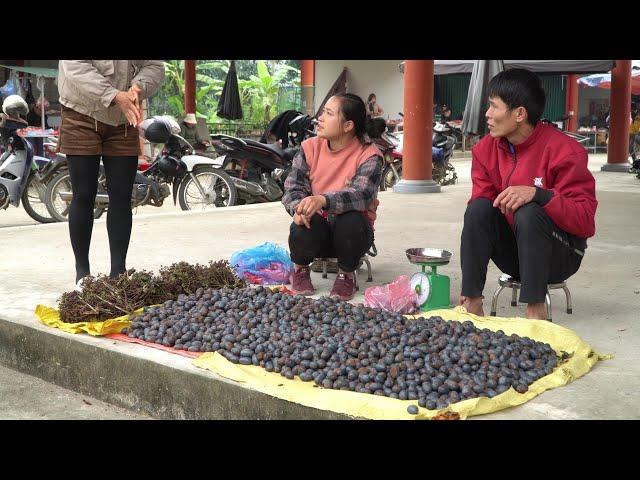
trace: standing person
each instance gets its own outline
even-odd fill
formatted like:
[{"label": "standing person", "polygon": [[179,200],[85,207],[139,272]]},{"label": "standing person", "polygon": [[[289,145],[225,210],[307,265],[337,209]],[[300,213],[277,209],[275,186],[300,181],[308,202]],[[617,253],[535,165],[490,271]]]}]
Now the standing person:
[{"label": "standing person", "polygon": [[107,222],[111,261],[110,277],[115,277],[124,272],[132,225],[131,195],[140,152],[140,144],[137,126],[142,118],[141,101],[156,92],[164,78],[164,63],[159,60],[60,60],[58,83],[61,107],[61,122],[59,134],[59,150],[67,156],[73,195],[69,212],[69,232],[75,258],[76,276],[76,288],[80,288],[81,280],[90,274],[89,250],[93,225],[93,215],[100,161],[104,163],[109,199]]},{"label": "standing person", "polygon": [[341,94],[331,97],[326,103],[318,120],[317,136],[303,141],[301,149],[294,159],[291,173],[287,177],[282,202],[293,219],[290,229],[289,240],[291,259],[295,264],[295,270],[292,276],[292,290],[305,296],[315,292],[311,282],[309,265],[316,257],[337,257],[339,272],[330,294],[346,301],[352,299],[355,293],[355,273],[361,258],[373,244],[373,225],[378,204],[377,196],[382,170],[382,155],[365,134],[366,108],[361,98],[352,94]]},{"label": "standing person", "polygon": [[367,113],[369,117],[375,118],[380,117],[384,114],[384,110],[377,104],[377,99],[375,93],[371,93],[368,97],[367,102]]},{"label": "standing person", "polygon": [[51,128],[48,123],[48,115],[46,115],[46,111],[49,109],[50,105],[47,99],[44,100],[44,106],[40,99],[39,99],[34,103],[32,108],[27,116],[27,121],[29,126],[42,127],[42,110],[45,109],[44,124],[44,128],[47,129]]},{"label": "standing person", "polygon": [[[45,113],[44,120],[44,128],[49,130],[48,117],[46,113],[50,105],[48,100],[44,98],[44,105],[40,98],[33,105],[26,118],[29,126],[41,128],[42,126],[42,110],[44,109]],[[34,155],[40,156],[44,156],[44,138],[35,137],[29,139],[32,143],[34,150]]]}]

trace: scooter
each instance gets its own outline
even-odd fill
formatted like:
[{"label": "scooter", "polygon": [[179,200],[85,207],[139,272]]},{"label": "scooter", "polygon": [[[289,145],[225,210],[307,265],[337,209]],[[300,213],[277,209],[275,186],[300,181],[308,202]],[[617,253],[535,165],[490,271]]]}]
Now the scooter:
[{"label": "scooter", "polygon": [[16,132],[26,126],[26,122],[20,121],[7,117],[2,128],[1,136],[5,150],[0,157],[0,210],[7,209],[10,204],[18,208],[21,202],[28,215],[35,220],[41,223],[51,223],[57,221],[48,214],[44,201],[45,182],[42,177],[42,173],[50,163],[48,158],[34,156],[31,143]]}]

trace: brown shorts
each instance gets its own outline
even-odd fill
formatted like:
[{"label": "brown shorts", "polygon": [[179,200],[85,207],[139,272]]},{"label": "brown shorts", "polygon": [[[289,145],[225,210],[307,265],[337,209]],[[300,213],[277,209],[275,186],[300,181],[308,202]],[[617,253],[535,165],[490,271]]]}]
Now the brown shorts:
[{"label": "brown shorts", "polygon": [[140,155],[140,143],[138,129],[127,124],[113,126],[97,121],[91,117],[80,113],[61,104],[61,123],[59,133],[59,151],[64,154],[73,155],[135,156]]}]

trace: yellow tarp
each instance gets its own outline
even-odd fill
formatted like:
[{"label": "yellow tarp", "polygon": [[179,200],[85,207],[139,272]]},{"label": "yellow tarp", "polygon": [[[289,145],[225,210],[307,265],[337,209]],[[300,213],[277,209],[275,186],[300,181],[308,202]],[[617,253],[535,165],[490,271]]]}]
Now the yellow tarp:
[{"label": "yellow tarp", "polygon": [[508,335],[515,334],[550,344],[560,357],[565,351],[569,356],[550,374],[534,382],[524,394],[517,393],[513,388],[490,399],[485,397],[466,400],[453,404],[442,410],[428,410],[420,407],[418,415],[411,415],[406,410],[409,405],[417,405],[417,401],[404,401],[387,397],[318,387],[312,382],[304,382],[297,378],[289,380],[277,373],[270,373],[260,367],[233,364],[217,353],[206,353],[191,362],[195,365],[214,372],[223,377],[243,384],[247,387],[276,397],[310,407],[368,419],[430,419],[444,411],[458,412],[461,418],[494,412],[524,403],[546,390],[565,385],[587,373],[598,361],[612,357],[598,354],[573,331],[553,323],[541,320],[530,320],[522,318],[480,317],[467,313],[463,307],[457,307],[452,310],[438,310],[425,313],[418,316],[440,316],[446,320],[471,321],[479,328],[486,328],[493,331],[502,330]]},{"label": "yellow tarp", "polygon": [[[126,327],[130,326],[129,315],[125,315],[100,322],[88,322],[68,323],[61,321],[58,310],[42,305],[36,305],[35,314],[41,322],[53,328],[57,328],[68,333],[76,334],[79,333],[87,333],[93,336],[101,336],[113,333],[120,333]],[[138,313],[142,311],[142,308],[134,312]]]}]

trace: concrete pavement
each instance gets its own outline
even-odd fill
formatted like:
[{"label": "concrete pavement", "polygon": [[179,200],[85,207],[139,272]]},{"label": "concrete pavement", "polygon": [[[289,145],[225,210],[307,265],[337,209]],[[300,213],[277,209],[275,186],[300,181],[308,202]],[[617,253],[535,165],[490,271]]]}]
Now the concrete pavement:
[{"label": "concrete pavement", "polygon": [[[0,241],[4,254],[0,267],[4,281],[0,286],[0,363],[92,395],[117,405],[164,418],[337,418],[330,414],[263,397],[192,366],[189,359],[137,345],[125,344],[81,335],[71,336],[39,324],[32,312],[38,302],[53,306],[62,292],[73,288],[74,268],[66,224],[31,225],[24,211],[14,209],[0,213]],[[590,167],[596,176],[598,201],[597,234],[591,240],[580,271],[568,281],[573,297],[573,316],[563,312],[563,292],[552,292],[554,322],[574,330],[600,353],[614,353],[615,359],[598,363],[590,373],[567,386],[547,392],[521,406],[483,417],[487,419],[526,419],[549,418],[611,419],[640,418],[640,336],[638,328],[640,297],[640,182],[632,174],[599,172],[606,159],[604,155],[590,155]],[[127,266],[151,271],[180,260],[205,263],[213,259],[227,259],[236,251],[270,240],[286,247],[290,219],[279,203],[227,208],[204,212],[183,212],[169,203],[161,208],[143,207],[136,212]],[[453,302],[457,299],[460,287],[459,242],[464,211],[471,187],[469,159],[454,160],[461,183],[443,188],[440,194],[401,195],[382,191],[375,239],[379,255],[372,260],[374,285],[390,282],[402,274],[411,274],[417,269],[408,262],[403,251],[412,247],[446,248],[454,253],[453,261],[438,271],[451,277]],[[188,377],[198,384],[199,395],[210,395],[220,404],[216,407],[191,397],[185,392],[134,391],[136,376],[118,381],[109,377],[111,392],[95,380],[82,375],[82,365],[74,364],[74,345],[99,353],[101,361],[133,365],[140,382],[150,370],[157,369],[157,381],[170,390]],[[109,255],[105,218],[95,221],[91,252],[92,273],[108,273]],[[507,292],[500,297],[499,316],[524,316],[525,306],[511,307]],[[499,270],[491,263],[484,295],[489,299],[496,286]],[[312,278],[320,294],[328,294],[334,277],[330,275],[325,281],[316,273]],[[60,355],[61,366],[56,370],[38,348],[47,349],[48,357]],[[154,408],[153,402],[161,397],[163,408]],[[35,368],[28,358],[37,359],[40,368]],[[361,285],[368,288],[361,270]],[[96,357],[86,353],[85,363]],[[354,302],[362,301],[363,288]],[[485,300],[485,312],[490,310],[489,300]],[[60,368],[78,371],[60,373]]]}]

